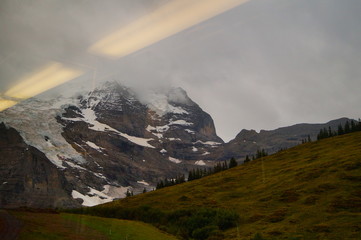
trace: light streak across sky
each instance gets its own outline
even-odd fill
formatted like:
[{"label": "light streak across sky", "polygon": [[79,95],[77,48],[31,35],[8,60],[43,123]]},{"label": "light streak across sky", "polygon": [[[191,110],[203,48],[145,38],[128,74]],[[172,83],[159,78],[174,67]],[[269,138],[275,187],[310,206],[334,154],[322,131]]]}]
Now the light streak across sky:
[{"label": "light streak across sky", "polygon": [[94,54],[104,56],[115,59],[123,57],[166,38],[224,12],[248,1],[249,0],[174,0],[162,6],[151,13],[144,16],[115,32],[103,38],[90,47],[89,51]]}]

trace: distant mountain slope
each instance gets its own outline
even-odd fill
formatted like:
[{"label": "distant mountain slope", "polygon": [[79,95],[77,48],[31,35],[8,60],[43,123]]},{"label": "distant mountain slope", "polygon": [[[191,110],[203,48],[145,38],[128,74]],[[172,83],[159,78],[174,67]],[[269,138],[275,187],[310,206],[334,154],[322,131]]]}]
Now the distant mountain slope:
[{"label": "distant mountain slope", "polygon": [[354,121],[347,118],[341,118],[339,119],[333,120],[326,123],[314,124],[303,123],[271,130],[262,130],[258,133],[254,130],[249,130],[243,129],[234,139],[229,142],[224,144],[221,148],[215,149],[210,156],[211,158],[221,160],[229,159],[232,157],[243,160],[246,155],[253,156],[257,150],[264,149],[269,153],[274,153],[282,149],[286,149],[301,144],[302,140],[306,140],[309,135],[312,140],[316,140],[320,129],[331,127],[332,130],[336,131],[339,124],[344,125],[346,121]]},{"label": "distant mountain slope", "polygon": [[238,228],[233,228],[225,233],[226,239],[249,239],[257,233],[261,233],[265,239],[360,239],[361,235],[361,157],[361,133],[357,132],[301,145],[261,159],[256,160],[229,170],[197,180],[124,199],[92,208],[87,210],[94,213],[109,212],[115,213],[121,209],[129,209],[146,206],[164,211],[202,207],[231,209],[239,213],[241,219]]}]

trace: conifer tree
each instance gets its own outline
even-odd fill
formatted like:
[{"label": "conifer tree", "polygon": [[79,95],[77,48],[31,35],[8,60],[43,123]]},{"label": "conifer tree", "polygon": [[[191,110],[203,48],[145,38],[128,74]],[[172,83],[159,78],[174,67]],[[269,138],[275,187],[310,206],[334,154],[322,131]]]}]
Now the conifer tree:
[{"label": "conifer tree", "polygon": [[332,135],[332,130],[330,126],[329,125],[328,132],[328,137],[332,137],[333,133]]},{"label": "conifer tree", "polygon": [[356,126],[354,121],[352,119],[351,124],[351,132],[355,132],[356,130]]},{"label": "conifer tree", "polygon": [[229,164],[229,168],[232,168],[237,166],[238,164],[234,157],[233,156],[230,160]]},{"label": "conifer tree", "polygon": [[344,128],[344,130],[346,134],[349,133],[350,133],[350,125],[349,121],[346,121]]},{"label": "conifer tree", "polygon": [[344,130],[341,124],[339,124],[338,127],[338,132],[337,130],[338,135],[343,135],[344,134]]},{"label": "conifer tree", "polygon": [[190,181],[194,180],[193,170],[192,170],[190,171],[189,172],[188,177],[188,181]]}]

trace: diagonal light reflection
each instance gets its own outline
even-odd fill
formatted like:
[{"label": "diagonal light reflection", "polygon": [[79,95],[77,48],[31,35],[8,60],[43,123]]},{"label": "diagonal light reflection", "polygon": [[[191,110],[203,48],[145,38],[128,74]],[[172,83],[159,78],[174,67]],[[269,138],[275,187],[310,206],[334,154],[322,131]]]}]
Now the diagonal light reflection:
[{"label": "diagonal light reflection", "polygon": [[116,59],[130,54],[136,51],[159,41],[177,33],[199,23],[224,12],[250,0],[175,0],[164,5],[153,12],[144,16],[121,29],[107,36],[99,41],[89,48],[89,51],[94,54],[105,56]]},{"label": "diagonal light reflection", "polygon": [[48,90],[80,76],[83,72],[79,70],[67,67],[60,63],[56,62],[51,62],[40,70],[34,73],[29,76],[23,78],[20,83],[12,87],[4,93],[2,97],[0,97],[0,112],[10,107],[15,105],[19,101],[24,100],[37,95]]}]

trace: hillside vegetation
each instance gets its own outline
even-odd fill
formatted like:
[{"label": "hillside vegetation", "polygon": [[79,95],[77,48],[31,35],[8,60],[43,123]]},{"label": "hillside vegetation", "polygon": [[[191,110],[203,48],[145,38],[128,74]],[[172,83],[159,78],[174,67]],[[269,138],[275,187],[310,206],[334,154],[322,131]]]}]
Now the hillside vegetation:
[{"label": "hillside vegetation", "polygon": [[62,213],[61,214],[18,211],[13,211],[10,213],[20,220],[23,227],[22,227],[18,240],[47,240],[51,239],[56,240],[64,239],[74,240],[72,239],[83,240],[93,239],[100,240],[117,240],[121,239],[134,240],[142,240],[146,239],[151,240],[176,240],[176,238],[168,234],[162,232],[150,225],[139,222],[106,218],[87,216]]},{"label": "hillside vegetation", "polygon": [[[220,234],[209,235],[209,239],[331,239],[361,239],[361,132],[349,134],[304,144],[245,164],[201,179],[143,194],[91,208],[83,209],[82,212],[113,217],[132,218],[150,222],[161,228],[185,238],[191,238],[193,234],[184,235],[166,222],[162,217],[168,217],[167,212],[174,217],[178,216],[173,212],[199,211],[200,208],[206,211],[223,209],[228,213],[237,213],[236,225],[232,222],[225,227]],[[152,219],[144,219],[144,213],[148,214]],[[207,239],[208,235],[204,237],[193,237],[199,239]],[[180,213],[181,218],[186,217]]]}]

